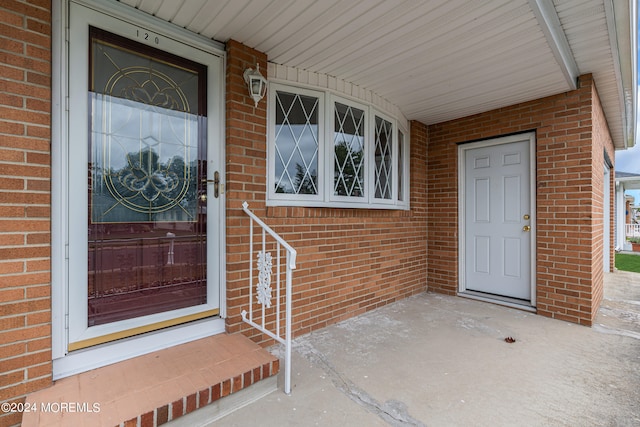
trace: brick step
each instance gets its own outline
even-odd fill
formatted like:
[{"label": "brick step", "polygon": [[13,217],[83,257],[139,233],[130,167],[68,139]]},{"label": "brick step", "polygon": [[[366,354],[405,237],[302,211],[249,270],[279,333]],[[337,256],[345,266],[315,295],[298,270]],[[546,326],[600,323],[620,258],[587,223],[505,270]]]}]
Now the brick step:
[{"label": "brick step", "polygon": [[[124,427],[161,425],[212,404],[220,404],[223,397],[230,396],[258,382],[263,382],[259,389],[262,396],[275,389],[279,363],[277,358],[241,334],[221,334],[155,352],[55,381],[54,386],[32,393],[27,397],[26,404],[30,411],[23,414],[22,427],[75,426],[117,426]],[[256,395],[245,392],[246,399],[255,399]],[[242,404],[235,402],[236,407]]]}]

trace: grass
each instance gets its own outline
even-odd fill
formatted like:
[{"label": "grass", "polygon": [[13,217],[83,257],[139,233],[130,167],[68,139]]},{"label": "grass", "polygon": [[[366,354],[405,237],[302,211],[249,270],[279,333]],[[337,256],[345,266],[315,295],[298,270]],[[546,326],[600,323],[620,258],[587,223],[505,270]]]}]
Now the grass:
[{"label": "grass", "polygon": [[624,254],[615,254],[615,267],[619,270],[625,271],[636,272],[640,273],[640,255]]}]

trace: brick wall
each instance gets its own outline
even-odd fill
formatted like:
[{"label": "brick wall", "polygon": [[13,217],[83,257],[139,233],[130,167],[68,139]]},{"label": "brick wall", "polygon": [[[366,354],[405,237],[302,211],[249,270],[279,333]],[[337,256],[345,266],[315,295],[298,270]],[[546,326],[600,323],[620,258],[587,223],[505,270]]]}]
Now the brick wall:
[{"label": "brick wall", "polygon": [[[592,99],[593,158],[592,166],[594,195],[592,215],[594,226],[593,270],[594,274],[592,294],[592,300],[591,320],[594,320],[603,297],[604,269],[603,265],[604,239],[604,226],[606,222],[611,225],[615,224],[615,172],[611,169],[608,182],[604,182],[603,178],[605,161],[608,164],[614,162],[615,156],[613,143],[609,132],[607,123],[597,91],[595,83],[591,83]],[[613,251],[615,247],[615,231],[611,229],[608,236],[608,246],[610,250],[609,263],[609,271],[613,271],[615,262]],[[604,200],[605,185],[609,185],[609,204],[608,208],[609,218],[604,218],[605,211]]]},{"label": "brick wall", "polygon": [[241,73],[259,61],[261,73],[266,74],[266,59],[263,55],[232,40],[227,46],[227,139],[226,143],[227,169],[227,292],[228,312],[227,327],[229,332],[242,331],[256,341],[264,341],[264,337],[250,330],[241,322],[240,311],[248,306],[248,219],[241,210],[242,201],[247,200],[252,210],[286,239],[298,252],[297,268],[293,277],[294,335],[303,334],[411,295],[426,289],[426,126],[412,122],[411,135],[411,211],[316,208],[266,207],[266,99],[254,109]]},{"label": "brick wall", "polygon": [[532,130],[536,130],[537,192],[537,267],[537,306],[539,314],[591,326],[599,304],[602,292],[602,206],[603,194],[602,179],[605,148],[613,160],[613,149],[591,74],[581,77],[577,90],[429,127],[428,190],[428,249],[429,265],[427,272],[430,289],[454,295],[458,287],[457,206],[457,143]]},{"label": "brick wall", "polygon": [[[28,1],[6,0],[0,3],[0,131],[0,401],[23,402],[26,394],[51,384],[50,221],[50,132],[51,62],[51,1]],[[6,426],[20,423],[21,415],[0,413],[0,425]]]},{"label": "brick wall", "polygon": [[227,331],[232,333],[249,329],[239,322],[241,310],[248,307],[248,290],[246,286],[248,279],[248,218],[242,211],[242,202],[247,201],[258,216],[264,217],[264,199],[256,189],[264,189],[266,184],[266,99],[262,99],[256,108],[243,79],[243,72],[248,68],[256,69],[256,64],[260,65],[261,73],[266,77],[267,55],[248,48],[231,39],[227,44],[226,85],[226,235],[227,318]]}]

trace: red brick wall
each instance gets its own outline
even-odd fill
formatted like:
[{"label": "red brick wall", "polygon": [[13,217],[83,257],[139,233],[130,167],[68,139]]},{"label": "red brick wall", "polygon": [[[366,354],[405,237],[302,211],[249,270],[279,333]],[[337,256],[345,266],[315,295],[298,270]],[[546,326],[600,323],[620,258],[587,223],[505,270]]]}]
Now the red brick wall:
[{"label": "red brick wall", "polygon": [[427,270],[429,289],[454,295],[458,286],[457,147],[457,143],[531,130],[536,130],[537,192],[537,308],[539,314],[591,326],[601,297],[602,289],[602,181],[605,147],[613,160],[611,141],[601,110],[591,75],[581,76],[578,90],[435,125],[429,127],[429,155],[427,163],[429,190],[427,195],[428,205],[428,248],[429,266]]},{"label": "red brick wall", "polygon": [[248,48],[231,39],[227,44],[226,83],[226,247],[227,308],[228,314],[226,323],[228,332],[236,332],[247,327],[239,323],[241,310],[248,308],[248,294],[247,283],[249,275],[248,268],[248,217],[242,212],[242,202],[247,201],[254,212],[264,218],[264,191],[266,184],[266,97],[255,107],[243,78],[243,72],[248,68],[255,68],[259,63],[261,73],[266,77],[267,59],[265,54]]},{"label": "red brick wall", "polygon": [[[606,223],[610,226],[608,239],[609,257],[609,271],[613,271],[615,260],[614,254],[615,242],[615,231],[613,227],[615,220],[615,174],[613,168],[611,169],[608,182],[603,181],[605,158],[607,163],[613,162],[615,158],[614,147],[595,84],[591,84],[593,102],[592,110],[593,144],[593,161],[592,166],[594,189],[594,203],[592,215],[595,235],[593,253],[593,266],[594,278],[592,294],[593,301],[592,305],[591,320],[594,321],[603,296],[604,270],[602,258],[604,249],[604,227]],[[609,218],[605,219],[604,192],[604,185],[609,185]]]},{"label": "red brick wall", "polygon": [[227,47],[227,246],[228,332],[242,331],[258,342],[265,338],[241,324],[240,311],[247,306],[249,257],[247,253],[248,219],[241,210],[242,201],[247,200],[252,210],[286,239],[298,252],[297,268],[293,276],[294,335],[303,334],[411,295],[426,289],[426,148],[427,128],[423,125],[413,122],[411,132],[411,211],[316,208],[266,207],[266,100],[262,100],[255,110],[241,75],[246,67],[254,67],[257,60],[264,75],[266,68],[266,57],[236,42],[230,41]]},{"label": "red brick wall", "polygon": [[[50,247],[50,189],[51,9],[50,1],[28,1],[6,0],[0,3],[0,133],[0,401],[23,402],[27,393],[50,385],[52,380],[51,358]],[[21,413],[5,414],[0,411],[0,425],[6,426],[20,423]]]}]

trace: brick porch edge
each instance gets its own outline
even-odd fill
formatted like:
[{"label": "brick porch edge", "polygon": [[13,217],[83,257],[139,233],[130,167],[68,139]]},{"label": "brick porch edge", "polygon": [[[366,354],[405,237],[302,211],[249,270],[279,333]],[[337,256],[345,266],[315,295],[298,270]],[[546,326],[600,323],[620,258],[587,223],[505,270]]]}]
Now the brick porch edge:
[{"label": "brick porch edge", "polygon": [[279,360],[277,359],[269,363],[266,363],[231,379],[226,380],[167,404],[119,424],[114,427],[152,427],[159,426],[164,424],[212,403],[224,397],[241,390],[261,380],[272,376],[278,374],[279,370]]}]

